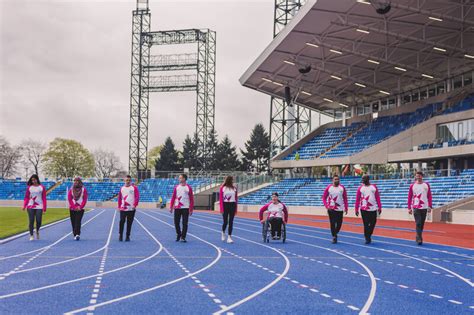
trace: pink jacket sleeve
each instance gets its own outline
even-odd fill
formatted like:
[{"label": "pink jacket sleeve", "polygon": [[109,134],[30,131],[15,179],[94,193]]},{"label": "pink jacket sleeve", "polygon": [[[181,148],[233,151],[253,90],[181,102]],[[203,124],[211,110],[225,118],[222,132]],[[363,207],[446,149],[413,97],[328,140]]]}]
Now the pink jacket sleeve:
[{"label": "pink jacket sleeve", "polygon": [[362,186],[360,186],[357,191],[356,195],[355,210],[356,213],[359,212],[360,203],[361,195],[361,191],[360,191]]},{"label": "pink jacket sleeve", "polygon": [[72,190],[73,189],[69,189],[68,192],[67,196],[68,198],[69,208],[70,210],[74,210],[75,206],[73,201]]},{"label": "pink jacket sleeve", "polygon": [[42,185],[41,184],[42,190],[42,196],[43,208],[43,212],[46,212],[47,206],[46,192],[46,188]]},{"label": "pink jacket sleeve", "polygon": [[31,187],[28,186],[25,193],[23,208],[27,208],[29,202],[30,196],[30,192],[29,188]]},{"label": "pink jacket sleeve", "polygon": [[329,189],[331,185],[328,185],[324,191],[322,198],[323,203],[326,208],[328,208],[327,200],[329,193]]},{"label": "pink jacket sleeve", "polygon": [[283,207],[284,217],[284,222],[287,223],[288,221],[288,210],[285,204],[282,203]]},{"label": "pink jacket sleeve", "polygon": [[432,194],[430,186],[428,183],[426,183],[428,187],[427,197],[428,201],[428,205],[431,209],[432,207]]},{"label": "pink jacket sleeve", "polygon": [[170,209],[173,210],[174,208],[175,201],[176,199],[177,187],[175,186],[173,190],[172,199],[171,197],[170,205]]},{"label": "pink jacket sleeve", "polygon": [[347,191],[343,185],[340,186],[343,188],[343,194],[344,210],[347,211],[348,209],[348,202]]},{"label": "pink jacket sleeve", "polygon": [[190,206],[189,209],[190,214],[192,214],[194,209],[194,198],[193,191],[190,185],[188,185],[189,191]]},{"label": "pink jacket sleeve", "polygon": [[271,203],[268,203],[262,207],[259,212],[259,220],[262,221],[263,219],[263,214],[267,209],[268,211],[268,208],[270,204]]},{"label": "pink jacket sleeve", "polygon": [[412,208],[412,202],[413,194],[412,187],[413,189],[413,184],[411,184],[409,189],[408,196],[407,205],[409,210],[413,209]]},{"label": "pink jacket sleeve", "polygon": [[139,191],[137,186],[134,186],[134,203],[133,207],[136,208],[138,205],[140,197]]},{"label": "pink jacket sleeve", "polygon": [[382,210],[382,206],[381,202],[380,195],[379,191],[376,185],[374,185],[375,189],[376,189],[375,194],[375,196],[379,211],[380,210]]},{"label": "pink jacket sleeve", "polygon": [[122,206],[122,197],[121,188],[118,195],[118,209],[121,210]]},{"label": "pink jacket sleeve", "polygon": [[223,199],[224,195],[223,193],[224,189],[224,185],[223,184],[220,188],[219,193],[219,199],[220,209],[220,213],[223,213],[224,211],[224,204]]},{"label": "pink jacket sleeve", "polygon": [[81,211],[83,208],[84,210],[84,208],[87,203],[88,197],[88,193],[85,187],[84,186],[83,199],[83,200],[80,206]]}]

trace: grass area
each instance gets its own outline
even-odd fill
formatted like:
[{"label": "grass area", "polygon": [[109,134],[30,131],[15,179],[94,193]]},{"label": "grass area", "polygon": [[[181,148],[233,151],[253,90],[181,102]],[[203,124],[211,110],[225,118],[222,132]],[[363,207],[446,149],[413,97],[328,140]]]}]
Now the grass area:
[{"label": "grass area", "polygon": [[[0,207],[0,239],[6,238],[6,237],[23,232],[28,230],[28,215],[26,211],[22,211],[20,207]],[[64,218],[69,217],[69,210],[65,208],[50,208],[43,214],[42,221],[42,226],[47,224]]]}]

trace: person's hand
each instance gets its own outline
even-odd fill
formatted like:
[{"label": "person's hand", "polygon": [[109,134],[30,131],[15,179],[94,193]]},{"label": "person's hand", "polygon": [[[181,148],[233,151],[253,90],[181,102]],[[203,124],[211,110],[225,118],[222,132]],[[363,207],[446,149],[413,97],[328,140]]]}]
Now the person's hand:
[{"label": "person's hand", "polygon": [[413,210],[412,209],[408,209],[409,216],[410,215],[414,214],[413,213]]},{"label": "person's hand", "polygon": [[432,209],[431,207],[428,207],[427,212],[430,213],[431,213]]},{"label": "person's hand", "polygon": [[263,224],[265,223],[265,220],[263,220],[259,221]]},{"label": "person's hand", "polygon": [[171,214],[173,212],[173,208],[170,208],[169,211]]},{"label": "person's hand", "polygon": [[378,212],[379,215],[381,215],[382,211],[382,209],[379,209]]},{"label": "person's hand", "polygon": [[359,211],[355,211],[355,214],[358,218],[359,214]]},{"label": "person's hand", "polygon": [[24,207],[23,206],[22,211],[25,211],[27,209]]},{"label": "person's hand", "polygon": [[189,216],[192,216],[193,212],[194,211],[190,211]]},{"label": "person's hand", "polygon": [[345,215],[349,214],[348,213],[348,210],[346,210],[348,209],[344,210]]}]

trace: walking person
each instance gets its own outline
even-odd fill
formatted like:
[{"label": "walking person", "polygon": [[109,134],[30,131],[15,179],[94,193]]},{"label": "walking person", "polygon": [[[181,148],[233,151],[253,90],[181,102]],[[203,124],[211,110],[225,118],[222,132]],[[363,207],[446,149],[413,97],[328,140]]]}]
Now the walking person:
[{"label": "walking person", "polygon": [[418,245],[422,245],[423,242],[422,235],[427,214],[431,212],[432,208],[432,195],[429,183],[423,181],[423,172],[417,171],[415,177],[415,182],[410,186],[408,194],[408,210],[409,214],[414,216],[416,224],[416,241]]},{"label": "walking person", "polygon": [[227,176],[224,183],[220,188],[219,193],[220,208],[220,212],[223,216],[222,235],[221,237],[222,241],[226,241],[226,230],[228,225],[228,232],[227,243],[233,243],[232,237],[233,225],[234,217],[237,212],[238,198],[238,192],[237,188],[233,183],[233,176]]},{"label": "walking person", "polygon": [[[259,212],[259,219],[262,224],[265,224],[267,220],[271,226],[271,235],[273,240],[280,240],[281,238],[282,226],[283,222],[288,223],[288,211],[286,205],[282,203],[279,199],[279,195],[276,191],[272,195],[272,201],[268,203],[261,208]],[[262,218],[265,212],[269,213],[268,214],[266,219]]]},{"label": "walking person", "polygon": [[68,198],[71,222],[74,239],[78,242],[80,240],[81,228],[81,224],[84,213],[84,208],[87,202],[88,196],[87,191],[83,184],[82,179],[79,177],[74,178],[73,186],[69,189],[68,194]]},{"label": "walking person", "polygon": [[330,222],[330,226],[331,232],[333,238],[332,242],[333,244],[337,243],[337,236],[341,228],[343,221],[343,216],[344,212],[347,216],[348,208],[348,203],[347,192],[344,186],[340,184],[340,179],[338,175],[333,175],[333,183],[327,186],[323,194],[322,198],[324,206],[327,210]]},{"label": "walking person", "polygon": [[[188,224],[189,216],[192,215],[194,207],[194,197],[193,192],[191,186],[187,184],[187,175],[182,173],[179,177],[179,184],[174,187],[172,196],[170,204],[170,210],[171,214],[174,210],[174,222],[177,236],[176,241],[186,242],[186,237],[188,228]],[[182,217],[182,230],[180,225],[181,219]]]},{"label": "walking person", "polygon": [[30,178],[27,183],[27,187],[24,200],[23,210],[28,212],[29,223],[30,241],[34,241],[34,224],[36,220],[36,237],[39,241],[40,237],[39,233],[41,226],[42,220],[42,216],[43,212],[46,212],[47,205],[46,194],[46,190],[44,186],[40,182],[38,175],[34,174]]},{"label": "walking person", "polygon": [[370,184],[370,178],[368,174],[362,176],[362,185],[358,189],[356,197],[355,210],[356,217],[359,215],[359,209],[361,210],[362,220],[363,218],[364,229],[365,243],[370,244],[372,235],[376,224],[377,218],[377,213],[380,215],[382,211],[382,206],[379,192],[375,184]]},{"label": "walking person", "polygon": [[119,241],[123,241],[123,236],[125,221],[127,222],[126,238],[125,240],[126,242],[130,241],[131,228],[139,201],[139,191],[137,187],[131,183],[131,175],[127,175],[124,180],[124,184],[121,188],[118,195],[118,208],[120,212],[119,233]]}]

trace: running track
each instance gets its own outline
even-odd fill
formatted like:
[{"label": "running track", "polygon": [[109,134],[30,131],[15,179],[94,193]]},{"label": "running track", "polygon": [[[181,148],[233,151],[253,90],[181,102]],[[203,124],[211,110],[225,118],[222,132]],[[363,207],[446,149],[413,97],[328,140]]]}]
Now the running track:
[{"label": "running track", "polygon": [[25,236],[0,246],[0,314],[115,314],[138,313],[209,314],[329,313],[418,314],[474,314],[474,250],[431,244],[417,247],[414,242],[376,236],[372,245],[364,245],[360,233],[341,232],[338,244],[332,246],[327,229],[289,224],[287,243],[273,242],[264,245],[261,240],[261,226],[257,221],[244,218],[236,218],[234,224],[234,244],[222,243],[220,239],[221,217],[207,213],[194,213],[190,220],[188,243],[176,243],[171,213],[157,210],[138,210],[133,228],[131,242],[117,242],[118,215],[111,209],[97,209],[84,214],[81,242],[72,240],[68,221],[43,229],[42,240],[31,242]]}]

